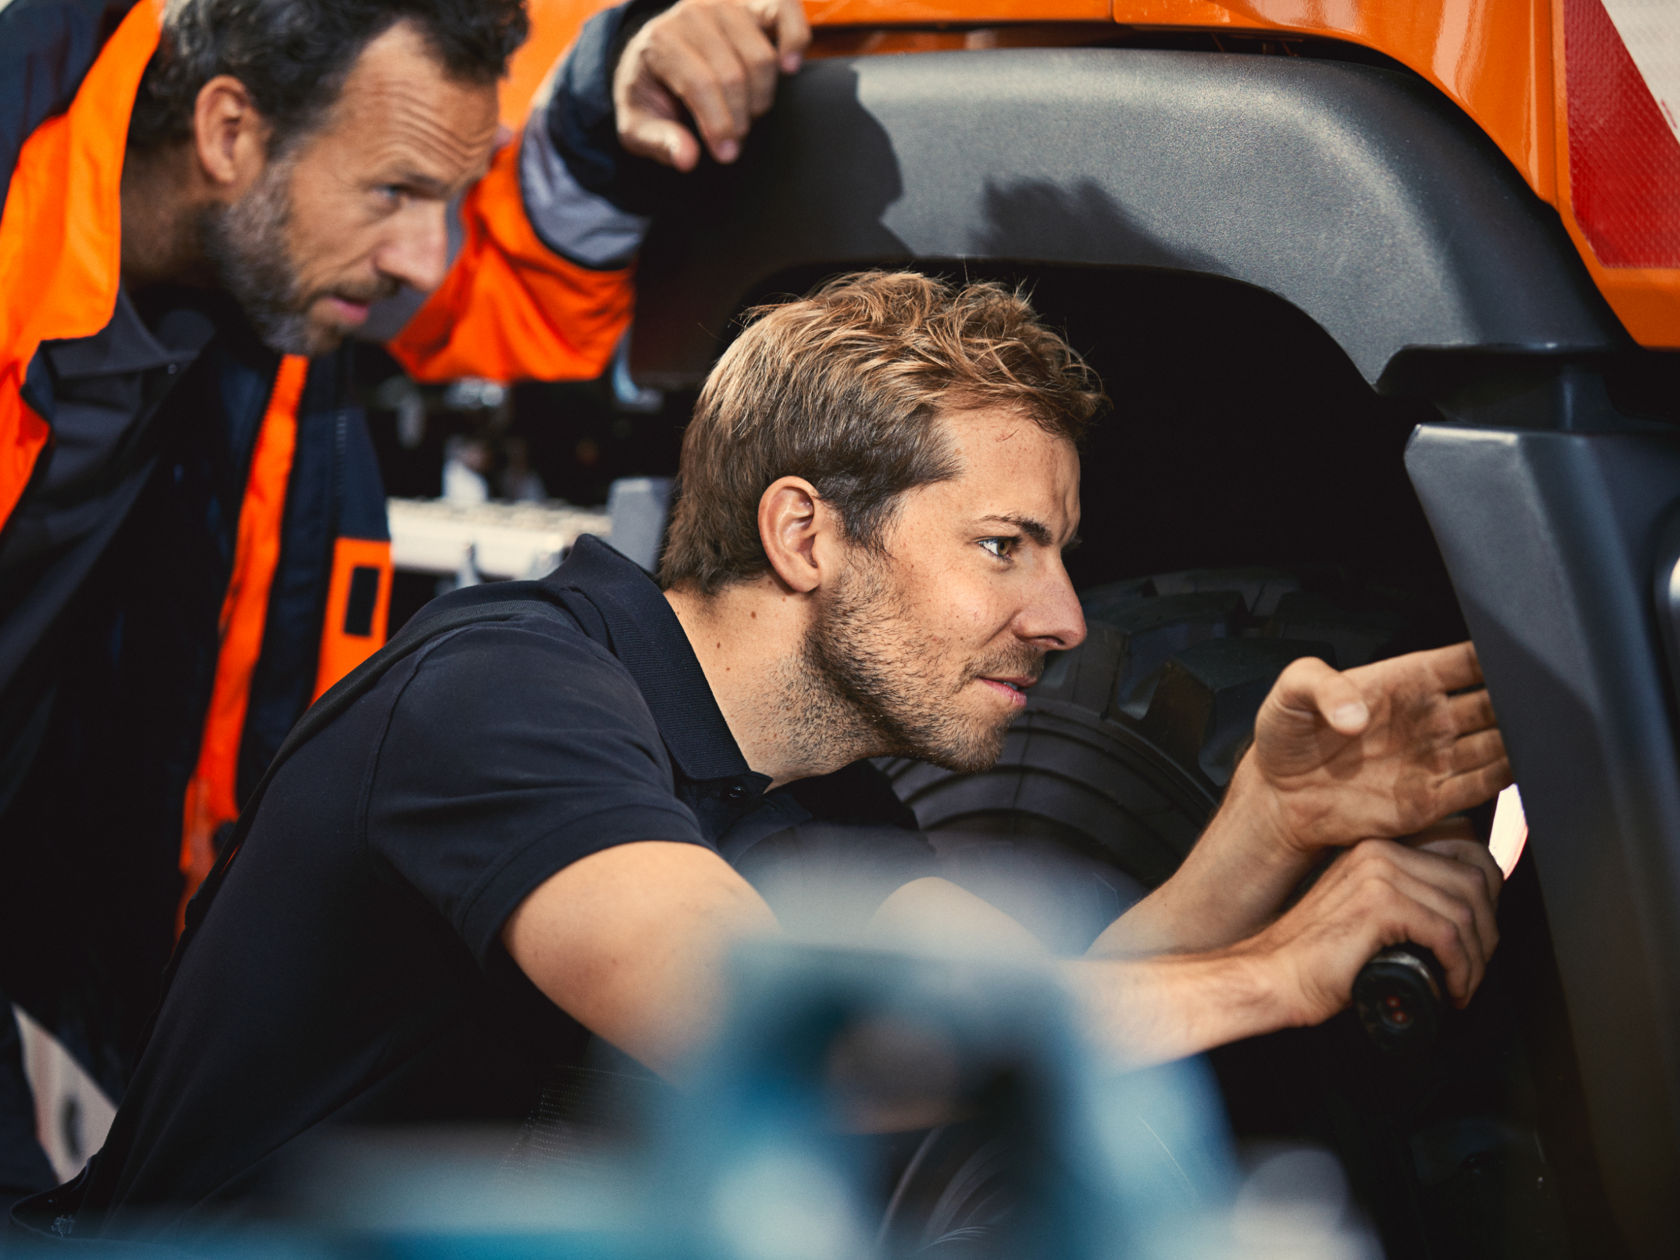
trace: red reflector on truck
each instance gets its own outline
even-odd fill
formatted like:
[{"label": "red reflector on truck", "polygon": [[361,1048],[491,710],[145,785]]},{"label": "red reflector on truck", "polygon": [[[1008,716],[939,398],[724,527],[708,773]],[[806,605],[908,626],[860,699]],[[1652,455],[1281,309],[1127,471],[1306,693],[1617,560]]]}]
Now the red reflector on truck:
[{"label": "red reflector on truck", "polygon": [[1680,267],[1680,142],[1601,0],[1564,0],[1565,70],[1570,180],[1575,217],[1594,253],[1603,264],[1614,267]]}]

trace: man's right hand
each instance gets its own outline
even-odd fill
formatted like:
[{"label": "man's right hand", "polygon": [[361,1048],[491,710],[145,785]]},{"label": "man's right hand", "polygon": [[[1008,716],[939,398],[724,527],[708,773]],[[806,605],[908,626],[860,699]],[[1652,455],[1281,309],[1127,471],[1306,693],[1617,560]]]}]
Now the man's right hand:
[{"label": "man's right hand", "polygon": [[[811,36],[800,0],[685,0],[649,22],[627,43],[614,77],[613,96],[620,141],[626,151],[688,172],[699,162],[701,140],[715,161],[733,162],[753,121],[771,108],[779,74],[797,71]],[[690,117],[701,134],[698,140],[684,121]]]},{"label": "man's right hand", "polygon": [[1388,840],[1368,840],[1339,855],[1301,900],[1258,932],[1229,946],[1170,950],[1146,955],[1094,948],[1086,958],[1062,963],[1071,991],[1084,1014],[1089,1035],[1120,1064],[1135,1066],[1198,1053],[1240,1038],[1320,1023],[1348,1006],[1359,970],[1381,949],[1410,940],[1431,950],[1441,962],[1451,1000],[1462,1007],[1480,984],[1498,937],[1494,914],[1502,876],[1485,848],[1471,838],[1437,832],[1410,845]]},{"label": "man's right hand", "polygon": [[1314,1025],[1347,1007],[1358,971],[1381,949],[1409,941],[1430,949],[1444,971],[1447,990],[1456,1005],[1463,1007],[1480,984],[1498,939],[1496,907],[1503,876],[1485,846],[1449,827],[1412,844],[1368,839],[1338,857],[1297,904],[1235,951],[1261,962],[1276,987],[1279,1017],[1285,1025]]}]

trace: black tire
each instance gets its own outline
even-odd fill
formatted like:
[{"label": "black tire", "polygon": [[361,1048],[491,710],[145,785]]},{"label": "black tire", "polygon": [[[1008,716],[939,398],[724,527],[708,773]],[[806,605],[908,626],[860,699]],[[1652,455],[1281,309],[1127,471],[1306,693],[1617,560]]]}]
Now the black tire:
[{"label": "black tire", "polygon": [[1345,669],[1396,650],[1404,638],[1404,618],[1362,594],[1353,595],[1331,574],[1297,576],[1270,569],[1172,573],[1095,588],[1083,596],[1090,632],[1084,645],[1054,658],[1007,737],[999,763],[987,771],[965,775],[898,758],[883,765],[939,852],[949,877],[1011,913],[1058,951],[1080,951],[1116,916],[1174,871],[1211,815],[1249,738],[1260,702],[1285,666],[1308,654]]}]

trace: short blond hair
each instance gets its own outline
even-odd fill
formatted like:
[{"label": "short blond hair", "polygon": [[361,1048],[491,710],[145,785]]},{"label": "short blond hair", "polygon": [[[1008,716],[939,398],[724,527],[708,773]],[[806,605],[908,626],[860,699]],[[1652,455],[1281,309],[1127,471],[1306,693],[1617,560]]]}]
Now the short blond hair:
[{"label": "short blond hair", "polygon": [[707,379],[683,442],[676,508],[659,572],[662,586],[693,585],[707,595],[768,570],[757,527],[758,502],[771,483],[783,476],[802,476],[836,509],[850,541],[878,549],[902,493],[957,474],[957,457],[939,419],[979,408],[1011,407],[1044,429],[1077,443],[1105,399],[1095,374],[1061,336],[1043,325],[1023,294],[991,281],[957,286],[914,272],[866,272],[834,279],[803,299],[758,308]]}]

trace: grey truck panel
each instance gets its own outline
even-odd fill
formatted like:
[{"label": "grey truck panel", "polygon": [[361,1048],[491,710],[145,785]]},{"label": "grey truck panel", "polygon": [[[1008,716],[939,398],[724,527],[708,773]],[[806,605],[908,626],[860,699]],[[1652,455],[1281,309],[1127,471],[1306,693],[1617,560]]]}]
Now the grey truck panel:
[{"label": "grey truck panel", "polygon": [[[1325,60],[1134,49],[1019,49],[816,61],[787,83],[734,170],[711,168],[681,183],[682,211],[662,217],[646,247],[632,366],[646,385],[688,384],[704,374],[740,304],[788,268],[964,258],[1181,270],[1227,277],[1280,295],[1325,328],[1373,384],[1401,351],[1416,348],[1582,351],[1616,344],[1621,337],[1551,209],[1535,198],[1497,148],[1422,81],[1397,71]],[[1115,274],[1114,301],[1125,302],[1125,274]]]},{"label": "grey truck panel", "polygon": [[1527,856],[1539,876],[1604,1185],[1615,1217],[1635,1255],[1680,1255],[1680,1214],[1674,1207],[1673,1171],[1680,1163],[1680,892],[1680,757],[1675,738],[1675,692],[1664,662],[1662,619],[1674,615],[1664,590],[1679,558],[1672,529],[1680,488],[1680,433],[1655,431],[1574,433],[1425,424],[1411,440],[1406,463],[1439,543],[1481,658],[1532,827]]}]

